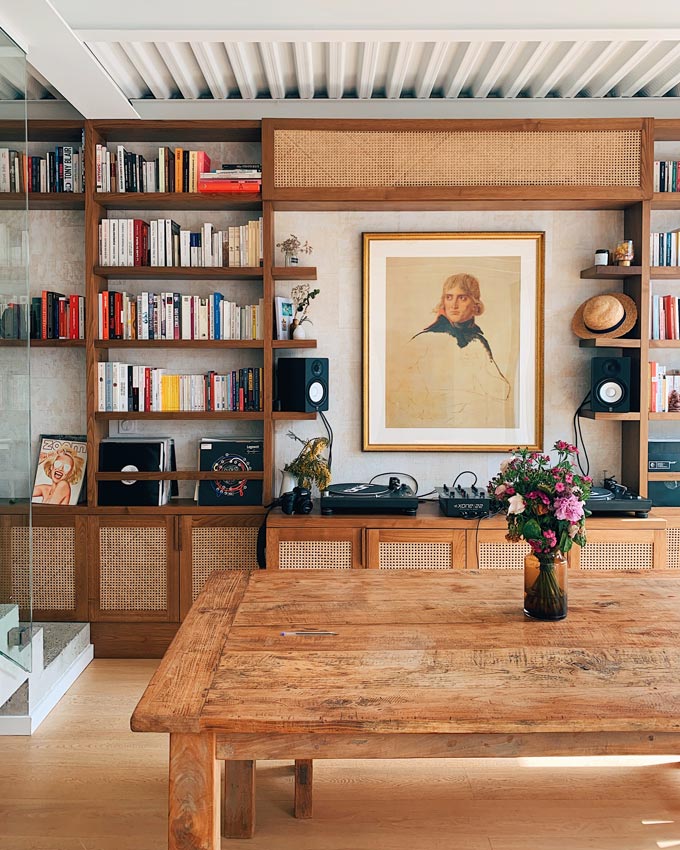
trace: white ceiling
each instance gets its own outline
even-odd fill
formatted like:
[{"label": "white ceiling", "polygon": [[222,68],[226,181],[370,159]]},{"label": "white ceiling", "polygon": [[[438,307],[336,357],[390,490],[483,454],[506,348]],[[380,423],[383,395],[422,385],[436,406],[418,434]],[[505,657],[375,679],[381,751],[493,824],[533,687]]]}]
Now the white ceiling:
[{"label": "white ceiling", "polygon": [[[112,0],[0,0],[0,24],[27,52],[35,73],[28,90],[34,101],[60,94],[86,117],[202,118],[258,118],[264,116],[455,117],[680,115],[680,7],[676,0],[572,2],[567,6],[493,0],[462,4],[432,0],[399,4],[385,0],[345,0],[341,3],[299,1],[286,4],[269,0],[233,3],[222,0]],[[0,78],[0,96],[7,90]]]}]

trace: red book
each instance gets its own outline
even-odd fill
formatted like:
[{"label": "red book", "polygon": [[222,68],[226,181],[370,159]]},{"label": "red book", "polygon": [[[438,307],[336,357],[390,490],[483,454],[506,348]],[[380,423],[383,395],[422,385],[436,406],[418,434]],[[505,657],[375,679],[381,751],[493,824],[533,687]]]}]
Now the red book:
[{"label": "red book", "polygon": [[102,339],[107,340],[110,338],[109,327],[109,293],[107,289],[102,292],[101,307],[102,319],[101,323],[102,333]]},{"label": "red book", "polygon": [[139,266],[143,265],[142,258],[142,221],[139,219],[134,219],[133,222],[134,247],[133,252],[133,266]]},{"label": "red book", "polygon": [[673,339],[672,312],[671,296],[668,295],[663,296],[665,317],[665,339],[669,340]]},{"label": "red book", "polygon": [[41,308],[41,338],[45,341],[48,337],[48,291],[43,290],[41,294],[42,301]]},{"label": "red book", "polygon": [[79,317],[79,296],[73,294],[69,296],[69,308],[68,312],[69,320],[68,335],[70,339],[78,339],[79,335],[78,331]]},{"label": "red book", "polygon": [[149,367],[145,367],[144,372],[144,401],[143,410],[150,413],[151,407],[151,370]]},{"label": "red book", "polygon": [[259,193],[261,190],[261,180],[217,179],[199,177],[198,184],[198,192],[209,193]]},{"label": "red book", "polygon": [[115,330],[115,339],[123,339],[123,320],[122,316],[123,310],[123,300],[122,293],[118,292],[114,292],[114,308]]},{"label": "red book", "polygon": [[210,171],[211,160],[207,153],[203,151],[197,151],[197,171],[199,181],[201,173],[206,173]]},{"label": "red book", "polygon": [[58,333],[55,335],[60,339],[64,339],[68,338],[67,300],[65,296],[60,296],[58,303]]}]

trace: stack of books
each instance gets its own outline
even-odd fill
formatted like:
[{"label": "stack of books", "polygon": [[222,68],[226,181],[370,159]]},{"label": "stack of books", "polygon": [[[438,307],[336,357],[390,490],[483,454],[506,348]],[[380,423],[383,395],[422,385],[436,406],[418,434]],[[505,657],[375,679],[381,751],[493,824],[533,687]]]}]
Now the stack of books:
[{"label": "stack of books", "polygon": [[262,173],[260,164],[236,163],[225,163],[220,170],[212,171],[207,171],[200,173],[198,181],[198,191],[206,193],[257,193],[261,192]]},{"label": "stack of books", "polygon": [[82,193],[84,189],[84,157],[83,148],[70,145],[56,146],[54,151],[48,152],[45,157],[31,156],[6,148],[0,148],[0,192],[7,193],[39,192],[44,193]]},{"label": "stack of books", "polygon": [[103,192],[135,193],[140,192],[186,193],[197,192],[199,174],[210,169],[210,159],[205,151],[187,150],[181,148],[159,147],[157,159],[147,161],[144,156],[126,150],[123,145],[118,145],[115,151],[109,151],[105,145],[98,144],[95,151],[96,191]]}]

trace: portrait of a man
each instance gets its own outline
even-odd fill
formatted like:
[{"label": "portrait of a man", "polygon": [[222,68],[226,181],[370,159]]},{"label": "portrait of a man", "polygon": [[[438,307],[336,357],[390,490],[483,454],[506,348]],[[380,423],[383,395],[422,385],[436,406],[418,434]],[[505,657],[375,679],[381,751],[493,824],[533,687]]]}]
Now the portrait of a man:
[{"label": "portrait of a man", "polygon": [[[539,310],[542,293],[535,239],[526,250],[504,250],[505,246],[477,238],[478,234],[456,234],[461,240],[443,241],[447,234],[408,234],[406,239],[370,244],[368,274],[372,252],[374,276],[368,280],[368,307],[372,324],[367,328],[369,371],[365,376],[368,396],[366,427],[404,448],[424,445],[475,448],[479,445],[520,444],[522,433],[535,439],[535,399],[540,387],[538,381]],[[382,399],[375,375],[376,370],[384,376]],[[384,344],[384,362],[378,363],[380,349]]]}]

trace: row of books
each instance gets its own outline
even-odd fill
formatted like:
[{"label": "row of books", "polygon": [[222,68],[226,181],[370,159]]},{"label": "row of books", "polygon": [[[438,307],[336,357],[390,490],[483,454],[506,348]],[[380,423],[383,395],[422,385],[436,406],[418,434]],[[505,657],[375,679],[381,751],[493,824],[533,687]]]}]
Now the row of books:
[{"label": "row of books", "polygon": [[99,339],[178,340],[204,339],[208,340],[241,339],[263,339],[263,299],[256,305],[240,305],[225,299],[221,293],[216,292],[206,297],[169,292],[154,293],[145,291],[136,295],[125,292],[104,291],[98,295],[98,317]]},{"label": "row of books", "polygon": [[162,368],[132,365],[118,362],[99,362],[98,367],[98,388],[97,409],[101,412],[191,412],[214,411],[259,411],[263,409],[262,402],[263,372],[261,367],[246,367],[222,375],[212,371],[202,375],[185,375],[173,374]]},{"label": "row of books", "polygon": [[676,412],[680,413],[680,370],[670,369],[662,364],[653,361],[649,363],[650,387],[650,400],[649,411],[655,413]]},{"label": "row of books", "polygon": [[134,193],[142,192],[151,193],[161,192],[166,193],[229,192],[259,192],[261,188],[261,165],[248,163],[225,163],[220,170],[211,171],[211,160],[205,151],[159,146],[157,158],[147,160],[143,155],[129,151],[122,145],[117,145],[115,151],[111,151],[104,145],[98,144],[95,149],[96,191],[103,192]]},{"label": "row of books", "polygon": [[680,256],[679,249],[680,233],[679,229],[668,232],[651,232],[650,249],[651,265],[665,267],[678,265]]},{"label": "row of books", "polygon": [[55,151],[49,151],[44,157],[30,156],[18,151],[6,148],[0,148],[0,193],[16,192],[71,193],[84,191],[84,148],[70,145],[56,146]]},{"label": "row of books", "polygon": [[671,295],[653,295],[651,303],[651,321],[650,338],[654,340],[671,340],[680,339],[680,313],[678,297]]},{"label": "row of books", "polygon": [[222,230],[216,230],[212,223],[204,223],[199,232],[181,229],[180,225],[172,219],[151,220],[150,224],[140,219],[103,219],[99,225],[99,264],[106,266],[198,267],[259,267],[263,261],[263,228],[261,217],[241,225],[229,226]]},{"label": "row of books", "polygon": [[679,162],[670,160],[657,160],[654,162],[653,179],[653,188],[654,192],[675,192],[680,190],[680,186],[678,186],[678,170]]},{"label": "row of books", "polygon": [[31,297],[30,302],[28,296],[0,296],[0,339],[26,339],[28,335],[32,339],[85,339],[85,298],[76,294],[68,295],[44,290],[40,296]]}]

